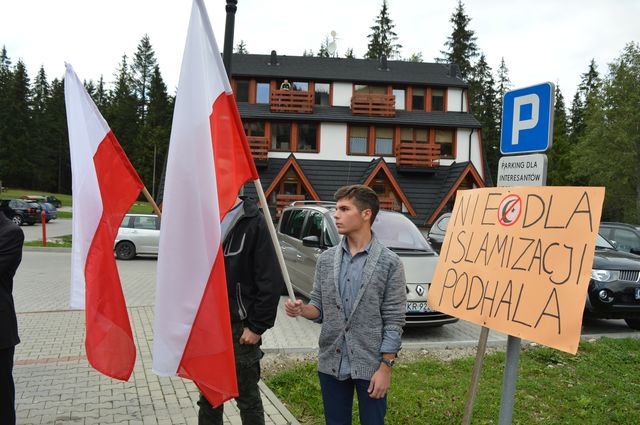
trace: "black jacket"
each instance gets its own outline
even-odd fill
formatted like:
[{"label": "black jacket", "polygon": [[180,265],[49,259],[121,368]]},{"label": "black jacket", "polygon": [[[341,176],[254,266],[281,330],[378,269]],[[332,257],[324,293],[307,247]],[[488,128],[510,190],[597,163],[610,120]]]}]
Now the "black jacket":
[{"label": "black jacket", "polygon": [[223,244],[229,301],[229,306],[232,322],[242,321],[246,327],[257,334],[261,334],[274,325],[280,296],[284,283],[274,248],[264,216],[253,199],[242,196],[243,202],[242,206],[244,211],[240,212],[235,222],[225,236]]},{"label": "black jacket", "polygon": [[5,217],[4,213],[0,212],[0,349],[10,348],[16,345],[20,342],[18,335],[17,321],[12,293],[13,287],[13,278],[22,258],[22,247],[24,239],[23,231],[9,219]]}]

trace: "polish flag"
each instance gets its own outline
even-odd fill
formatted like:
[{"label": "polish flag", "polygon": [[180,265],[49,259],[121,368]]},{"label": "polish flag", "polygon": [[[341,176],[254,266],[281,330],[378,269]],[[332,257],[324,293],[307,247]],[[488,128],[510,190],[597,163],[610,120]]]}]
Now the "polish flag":
[{"label": "polish flag", "polygon": [[230,322],[220,222],[232,206],[242,185],[258,177],[231,89],[202,0],[194,0],[190,20],[176,99],[165,180],[162,221],[157,272],[153,357],[153,372],[163,376],[176,375],[193,380],[212,405],[217,406],[238,395]]},{"label": "polish flag", "polygon": [[71,66],[67,63],[64,81],[65,98],[71,158],[73,202],[71,276],[70,308],[86,309],[86,335],[85,344],[88,360],[92,367],[110,377],[128,381],[134,367],[136,353],[128,315],[113,251],[115,238],[124,216],[139,194],[143,185],[114,135]]}]

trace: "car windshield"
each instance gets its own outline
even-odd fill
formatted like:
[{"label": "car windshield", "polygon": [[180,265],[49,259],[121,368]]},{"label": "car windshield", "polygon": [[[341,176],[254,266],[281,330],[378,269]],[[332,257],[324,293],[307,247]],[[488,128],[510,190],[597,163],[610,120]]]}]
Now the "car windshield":
[{"label": "car windshield", "polygon": [[614,246],[607,240],[599,234],[598,233],[595,248],[598,249],[610,249],[615,250]]},{"label": "car windshield", "polygon": [[[381,243],[393,250],[399,250],[435,253],[417,227],[407,218],[401,214],[384,211],[380,211],[377,216],[375,221],[372,226],[372,231]],[[331,218],[335,221],[334,213],[332,211]]]}]

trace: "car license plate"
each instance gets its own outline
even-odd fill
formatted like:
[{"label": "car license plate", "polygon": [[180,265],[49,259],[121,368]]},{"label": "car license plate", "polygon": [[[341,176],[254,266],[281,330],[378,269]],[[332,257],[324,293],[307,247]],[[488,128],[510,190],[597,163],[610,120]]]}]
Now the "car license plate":
[{"label": "car license plate", "polygon": [[640,287],[636,287],[638,288],[635,288],[635,298],[636,300],[640,300]]},{"label": "car license plate", "polygon": [[406,309],[407,313],[421,313],[430,312],[433,310],[428,307],[428,306],[426,302],[407,302]]}]

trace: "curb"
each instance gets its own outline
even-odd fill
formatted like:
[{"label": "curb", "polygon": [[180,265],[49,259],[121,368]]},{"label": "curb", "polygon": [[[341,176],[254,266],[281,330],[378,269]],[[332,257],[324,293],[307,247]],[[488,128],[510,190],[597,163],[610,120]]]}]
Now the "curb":
[{"label": "curb", "polygon": [[291,425],[300,425],[297,419],[291,414],[287,408],[261,379],[258,383],[260,389],[263,393],[269,400],[272,404],[287,421]]}]

